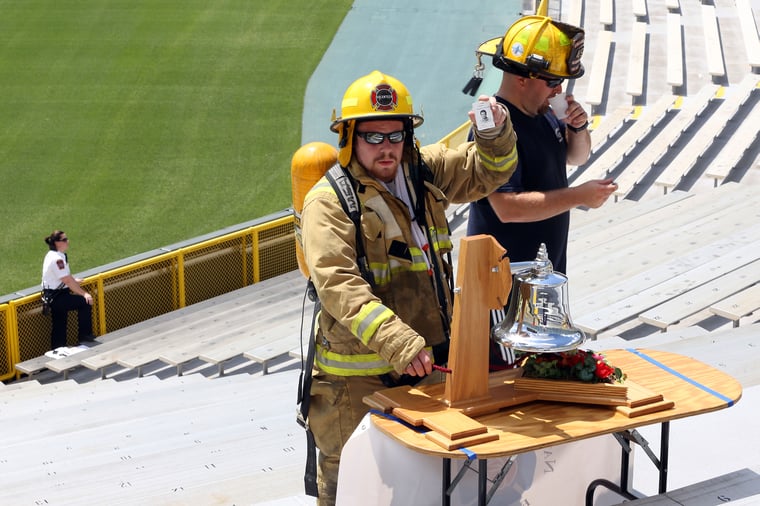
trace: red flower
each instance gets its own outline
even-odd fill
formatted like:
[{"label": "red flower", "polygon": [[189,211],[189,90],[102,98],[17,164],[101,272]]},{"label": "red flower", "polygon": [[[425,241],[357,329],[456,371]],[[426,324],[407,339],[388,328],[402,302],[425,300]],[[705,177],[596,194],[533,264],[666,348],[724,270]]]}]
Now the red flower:
[{"label": "red flower", "polygon": [[524,376],[538,378],[574,380],[585,382],[602,382],[609,383],[620,382],[625,379],[625,375],[620,369],[609,364],[602,354],[587,350],[577,349],[558,353],[534,353],[525,355],[521,360]]},{"label": "red flower", "polygon": [[615,371],[615,369],[606,363],[602,360],[597,360],[596,365],[596,369],[595,373],[596,377],[602,379],[606,379],[613,375]]}]

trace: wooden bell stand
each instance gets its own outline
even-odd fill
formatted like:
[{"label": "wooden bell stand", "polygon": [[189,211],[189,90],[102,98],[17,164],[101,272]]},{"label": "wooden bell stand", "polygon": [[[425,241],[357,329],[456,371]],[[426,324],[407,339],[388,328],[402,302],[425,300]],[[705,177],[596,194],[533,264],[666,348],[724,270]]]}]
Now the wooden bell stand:
[{"label": "wooden bell stand", "polygon": [[364,402],[376,409],[393,414],[411,425],[431,428],[424,437],[449,450],[496,440],[500,436],[471,417],[496,412],[506,406],[530,401],[537,397],[532,393],[522,396],[515,394],[512,380],[522,373],[518,370],[509,370],[489,375],[490,309],[504,308],[512,283],[511,272],[505,250],[491,235],[465,237],[461,241],[454,301],[449,360],[450,373],[446,375],[446,384],[428,385],[417,388],[402,386],[376,392],[364,398]]},{"label": "wooden bell stand", "polygon": [[512,282],[511,269],[503,247],[491,236],[480,235],[462,238],[457,275],[458,288],[455,294],[449,360],[451,373],[447,375],[444,393],[439,400],[464,415],[475,416],[495,412],[506,407],[534,400],[580,403],[611,406],[630,418],[672,407],[673,403],[658,393],[644,388],[629,380],[625,386],[618,384],[593,384],[568,381],[522,378],[522,369],[515,369],[489,374],[489,341],[490,327],[488,309],[500,309],[506,305]]},{"label": "wooden bell stand", "polygon": [[[393,415],[414,426],[424,426],[432,430],[425,433],[425,438],[448,450],[499,440],[499,434],[473,418],[496,412],[507,407],[539,400],[610,406],[629,418],[670,408],[674,404],[660,395],[626,380],[626,386],[607,384],[586,384],[577,382],[523,378],[521,368],[489,373],[489,348],[490,336],[489,309],[498,309],[505,306],[512,283],[511,269],[503,247],[491,236],[479,235],[461,239],[453,313],[449,359],[450,373],[446,375],[445,384],[430,384],[417,387],[402,386],[376,392],[364,398],[364,402],[374,408]],[[396,430],[404,430],[401,424]]]},{"label": "wooden bell stand", "polygon": [[491,410],[488,406],[494,402],[489,389],[489,336],[490,332],[489,311],[502,308],[506,305],[512,282],[509,260],[505,256],[505,250],[490,234],[464,237],[461,241],[457,273],[457,286],[454,296],[449,362],[451,373],[446,375],[445,391],[443,399],[450,407],[461,409],[465,412]]},{"label": "wooden bell stand", "polygon": [[[607,384],[585,384],[577,382],[523,378],[521,368],[489,373],[489,348],[490,336],[489,309],[504,308],[512,283],[511,269],[503,247],[491,236],[479,235],[461,239],[453,313],[449,359],[450,373],[446,375],[445,384],[430,384],[417,387],[402,386],[379,391],[365,397],[364,402],[374,408],[393,415],[414,426],[424,426],[432,430],[425,433],[425,438],[448,450],[499,440],[499,434],[473,418],[496,412],[504,408],[539,400],[590,404],[610,406],[629,418],[673,407],[673,402],[665,399],[660,395],[626,380],[626,386]],[[398,425],[398,430],[404,430],[402,425]]]}]

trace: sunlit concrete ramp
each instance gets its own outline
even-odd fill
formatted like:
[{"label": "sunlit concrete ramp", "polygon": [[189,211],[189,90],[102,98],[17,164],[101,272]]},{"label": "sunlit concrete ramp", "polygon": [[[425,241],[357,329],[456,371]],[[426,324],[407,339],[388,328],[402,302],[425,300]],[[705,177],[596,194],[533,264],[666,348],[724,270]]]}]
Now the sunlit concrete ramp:
[{"label": "sunlit concrete ramp", "polygon": [[[520,16],[522,0],[494,1],[480,0],[454,3],[435,0],[389,0],[385,2],[357,0],[347,15],[308,84],[304,101],[302,142],[322,141],[335,145],[336,137],[328,128],[333,109],[339,109],[343,93],[350,83],[376,69],[398,78],[409,88],[415,103],[415,110],[424,112],[425,124],[416,132],[423,144],[437,141],[463,122],[474,98],[461,92],[472,75],[476,63],[475,50],[482,41],[503,34],[507,26]],[[480,91],[489,94],[495,92],[494,80],[498,82],[499,72],[488,72]]]}]

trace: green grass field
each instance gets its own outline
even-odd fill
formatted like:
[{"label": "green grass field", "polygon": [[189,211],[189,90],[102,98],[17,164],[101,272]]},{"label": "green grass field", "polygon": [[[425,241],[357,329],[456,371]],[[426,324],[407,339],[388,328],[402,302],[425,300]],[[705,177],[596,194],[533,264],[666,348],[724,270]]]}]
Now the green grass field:
[{"label": "green grass field", "polygon": [[0,296],[38,284],[46,247],[42,239],[56,227],[68,232],[73,272],[78,272],[272,213],[291,206],[290,157],[300,145],[303,96],[309,78],[353,2],[343,0],[0,0],[0,202],[3,224],[0,242]]}]

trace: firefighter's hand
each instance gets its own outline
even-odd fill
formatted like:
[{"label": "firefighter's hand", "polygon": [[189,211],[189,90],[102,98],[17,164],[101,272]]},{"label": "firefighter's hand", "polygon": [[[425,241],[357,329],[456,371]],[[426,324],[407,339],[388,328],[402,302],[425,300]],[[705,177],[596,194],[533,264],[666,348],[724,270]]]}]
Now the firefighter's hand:
[{"label": "firefighter's hand", "polygon": [[[495,128],[502,129],[498,128],[505,123],[508,118],[508,114],[507,110],[504,106],[497,102],[493,96],[484,95],[480,95],[477,101],[488,102],[490,106]],[[468,111],[468,115],[473,125],[477,126],[477,122],[475,116],[475,112],[471,110],[472,111]]]},{"label": "firefighter's hand", "polygon": [[405,369],[403,373],[413,376],[423,377],[431,373],[433,369],[433,362],[428,352],[424,349],[419,352]]}]

